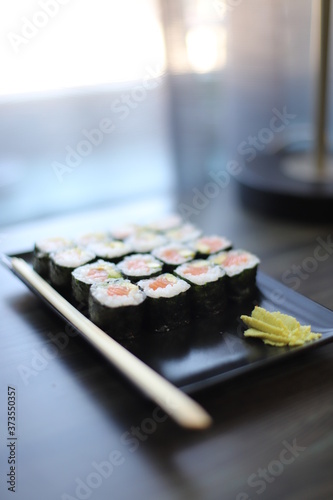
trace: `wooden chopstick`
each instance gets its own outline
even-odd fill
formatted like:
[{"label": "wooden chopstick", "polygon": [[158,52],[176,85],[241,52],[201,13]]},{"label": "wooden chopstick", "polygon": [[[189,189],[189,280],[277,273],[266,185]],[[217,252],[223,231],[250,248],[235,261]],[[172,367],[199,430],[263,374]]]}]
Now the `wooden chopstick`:
[{"label": "wooden chopstick", "polygon": [[211,417],[200,405],[153,370],[108,335],[88,319],[73,306],[32,269],[23,259],[12,257],[10,261],[12,269],[31,285],[74,326],[79,330],[83,337],[87,340],[100,352],[124,375],[146,395],[155,402],[180,425],[186,428],[197,429],[204,429],[211,425],[212,421]]}]

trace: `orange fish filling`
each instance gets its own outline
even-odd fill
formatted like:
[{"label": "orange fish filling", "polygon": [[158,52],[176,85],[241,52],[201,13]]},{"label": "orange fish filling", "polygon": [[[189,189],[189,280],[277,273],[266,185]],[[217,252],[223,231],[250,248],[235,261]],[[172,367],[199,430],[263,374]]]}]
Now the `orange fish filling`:
[{"label": "orange fish filling", "polygon": [[219,238],[201,238],[199,241],[200,245],[204,245],[206,247],[212,252],[216,252],[222,248],[223,246],[223,244]]},{"label": "orange fish filling", "polygon": [[176,250],[172,249],[168,249],[163,252],[163,258],[169,260],[175,261],[179,261],[180,259],[179,252]]},{"label": "orange fish filling", "polygon": [[160,288],[165,288],[169,285],[172,284],[167,278],[163,277],[162,277],[155,280],[151,283],[149,284],[149,288],[153,289],[151,290],[156,290]]},{"label": "orange fish filling", "polygon": [[133,270],[142,269],[142,272],[149,272],[150,270],[149,266],[143,261],[137,260],[132,260],[127,263],[127,266],[129,270]]},{"label": "orange fish filling", "polygon": [[129,292],[128,288],[120,285],[112,285],[114,286],[109,286],[107,290],[107,294],[110,296],[127,296]]},{"label": "orange fish filling", "polygon": [[208,270],[208,266],[204,265],[202,266],[188,266],[184,272],[184,274],[190,274],[194,276],[197,276],[206,273]]},{"label": "orange fish filling", "polygon": [[88,277],[94,279],[99,279],[103,280],[107,278],[108,276],[108,274],[106,270],[101,268],[93,268],[89,270],[87,274]]},{"label": "orange fish filling", "polygon": [[224,266],[238,265],[246,263],[248,260],[248,256],[246,255],[228,255],[224,261],[221,264]]}]

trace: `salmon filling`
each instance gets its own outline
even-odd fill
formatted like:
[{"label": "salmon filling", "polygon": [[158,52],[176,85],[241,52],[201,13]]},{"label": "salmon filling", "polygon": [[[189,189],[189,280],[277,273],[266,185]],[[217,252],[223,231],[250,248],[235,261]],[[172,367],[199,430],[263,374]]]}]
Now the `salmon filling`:
[{"label": "salmon filling", "polygon": [[148,273],[150,272],[150,268],[144,261],[140,260],[132,260],[127,263],[127,266],[129,270],[136,270],[140,269],[142,272],[143,273]]},{"label": "salmon filling", "polygon": [[208,272],[208,266],[188,266],[184,272],[183,270],[184,274],[189,274],[195,276],[197,276]]},{"label": "salmon filling", "polygon": [[155,280],[151,283],[149,284],[149,288],[153,289],[151,290],[156,290],[160,288],[165,288],[169,285],[173,283],[166,279],[168,278],[162,277]]},{"label": "salmon filling", "polygon": [[87,277],[88,277],[94,280],[103,280],[107,279],[108,275],[108,274],[106,270],[102,268],[91,268],[87,273]]},{"label": "salmon filling", "polygon": [[180,259],[179,252],[173,249],[168,249],[164,251],[163,254],[162,253],[164,259],[172,261],[179,261]]},{"label": "salmon filling", "polygon": [[129,292],[129,289],[126,287],[118,285],[111,285],[113,286],[109,286],[107,290],[107,294],[110,296],[127,296]]},{"label": "salmon filling", "polygon": [[221,265],[226,266],[238,265],[247,263],[248,261],[248,256],[246,255],[228,255],[225,260],[221,262]]},{"label": "salmon filling", "polygon": [[199,241],[199,245],[205,250],[212,252],[216,252],[223,248],[223,245],[220,238],[201,238]]}]

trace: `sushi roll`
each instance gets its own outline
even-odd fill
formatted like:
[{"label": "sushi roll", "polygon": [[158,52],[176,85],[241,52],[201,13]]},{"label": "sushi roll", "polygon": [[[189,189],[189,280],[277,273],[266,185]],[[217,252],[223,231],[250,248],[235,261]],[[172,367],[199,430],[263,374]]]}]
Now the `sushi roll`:
[{"label": "sushi roll", "polygon": [[98,258],[110,261],[117,263],[125,256],[131,253],[132,249],[130,245],[125,242],[118,240],[111,240],[113,241],[96,242],[89,245],[88,249],[95,253]]},{"label": "sushi roll", "polygon": [[137,285],[144,291],[147,296],[147,312],[149,319],[150,327],[157,332],[165,332],[179,327],[190,322],[190,313],[188,292],[190,288],[189,283],[169,273],[164,273],[157,277],[145,280],[140,280]]},{"label": "sushi roll", "polygon": [[89,306],[89,315],[91,320],[109,334],[116,339],[131,338],[140,333],[145,311],[145,303],[146,295],[138,286],[132,283],[127,279],[120,278],[118,279],[110,279],[102,283],[92,285],[90,289],[88,302]]},{"label": "sushi roll", "polygon": [[194,241],[191,246],[195,250],[196,254],[196,258],[205,258],[220,251],[224,251],[228,250],[232,248],[232,243],[226,238],[213,235],[215,236],[204,236]]},{"label": "sushi roll", "polygon": [[159,232],[163,232],[174,229],[182,225],[182,217],[177,214],[172,214],[174,215],[169,215],[153,221],[146,226],[147,228],[148,229]]},{"label": "sushi roll", "polygon": [[162,234],[147,229],[143,229],[138,231],[125,240],[128,245],[132,247],[133,251],[137,253],[145,253],[150,252],[156,248],[165,244],[167,241],[166,237]]},{"label": "sushi roll", "polygon": [[152,254],[165,264],[164,269],[168,272],[172,272],[176,267],[189,261],[193,259],[195,254],[194,250],[183,245],[175,243],[170,243],[172,244],[165,245],[154,250],[153,250]]},{"label": "sushi roll", "polygon": [[80,236],[76,239],[76,242],[77,246],[86,247],[87,247],[92,244],[97,243],[110,241],[111,237],[106,233],[102,232],[94,232],[90,233],[87,233]]},{"label": "sushi roll", "polygon": [[95,254],[89,250],[79,247],[73,247],[50,254],[50,280],[53,285],[58,288],[69,289],[71,288],[71,274],[74,269],[93,261],[95,258]]},{"label": "sushi roll", "polygon": [[195,316],[201,316],[209,314],[217,314],[224,310],[226,303],[226,273],[221,267],[213,264],[213,263],[203,259],[198,259],[182,265],[176,268],[175,274],[187,281],[191,284],[191,288],[190,293],[192,314]]},{"label": "sushi roll", "polygon": [[124,224],[124,225],[116,227],[110,231],[111,237],[116,240],[124,240],[129,237],[131,236],[139,230],[141,226],[137,224]]},{"label": "sushi roll", "polygon": [[105,281],[112,278],[121,278],[122,276],[120,271],[114,263],[98,260],[98,261],[78,267],[72,271],[72,290],[74,298],[81,303],[88,303],[89,290],[91,285]]},{"label": "sushi roll", "polygon": [[160,261],[150,254],[134,254],[124,258],[120,263],[119,261],[118,267],[124,276],[125,276],[133,281],[137,281],[141,279],[149,278],[161,274],[163,265]]},{"label": "sushi roll", "polygon": [[51,237],[49,238],[45,238],[40,240],[35,243],[33,259],[33,267],[35,271],[39,274],[44,277],[49,277],[49,268],[50,254],[54,252],[68,248],[75,245],[74,243],[67,239],[60,237]]},{"label": "sushi roll", "polygon": [[246,251],[239,249],[226,252],[221,252],[208,258],[209,260],[214,263],[221,266],[221,268],[225,270],[227,277],[227,284],[228,294],[231,298],[238,299],[242,299],[248,297],[255,289],[257,268],[260,262],[258,257]]},{"label": "sushi roll", "polygon": [[173,242],[183,243],[187,243],[196,239],[200,237],[202,233],[202,231],[191,223],[185,223],[178,227],[165,232],[166,237]]}]

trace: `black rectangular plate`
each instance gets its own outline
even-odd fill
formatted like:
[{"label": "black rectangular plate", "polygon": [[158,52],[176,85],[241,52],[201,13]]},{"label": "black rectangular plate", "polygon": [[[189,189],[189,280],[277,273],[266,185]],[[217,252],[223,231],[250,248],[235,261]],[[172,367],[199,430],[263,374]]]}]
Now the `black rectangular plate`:
[{"label": "black rectangular plate", "polygon": [[[121,342],[125,347],[171,382],[187,392],[197,391],[254,370],[285,359],[329,342],[333,341],[333,312],[283,285],[263,273],[258,272],[257,281],[257,288],[252,297],[241,303],[230,305],[224,314],[194,321],[186,327],[163,333],[144,333],[138,339]],[[276,347],[268,346],[258,339],[248,339],[243,336],[244,326],[240,319],[240,314],[249,314],[255,305],[259,305],[271,311],[277,310],[295,316],[301,324],[310,324],[314,332],[322,333],[322,338],[297,347]],[[13,271],[28,287],[62,317],[60,313],[36,290],[19,275]],[[30,263],[32,258],[31,252],[10,257],[20,257]]]}]

